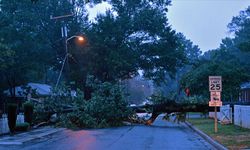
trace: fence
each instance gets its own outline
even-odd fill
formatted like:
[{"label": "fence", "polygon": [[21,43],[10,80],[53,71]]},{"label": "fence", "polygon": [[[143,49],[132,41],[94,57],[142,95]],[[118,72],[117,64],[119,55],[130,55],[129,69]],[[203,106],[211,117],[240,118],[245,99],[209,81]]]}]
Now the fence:
[{"label": "fence", "polygon": [[[4,113],[0,119],[0,134],[8,133],[9,132],[8,121],[6,113],[5,115]],[[17,114],[17,121],[15,122],[19,123],[23,123],[24,121],[24,115],[23,114],[19,114],[18,116]]]},{"label": "fence", "polygon": [[245,128],[250,128],[250,106],[234,105],[234,124]]},{"label": "fence", "polygon": [[[230,108],[230,105],[224,105],[220,107],[220,112],[217,113],[217,114],[218,121],[219,119],[221,123],[225,124],[232,123],[232,108]],[[214,112],[209,112],[209,116],[210,118],[214,118]]]},{"label": "fence", "polygon": [[[244,128],[249,128],[250,130],[250,106],[244,105],[234,105],[234,120],[233,122],[234,124]],[[218,112],[218,120],[223,123],[232,123],[232,108],[230,108],[230,105],[225,105],[220,108],[220,112]],[[209,112],[209,116],[210,118],[214,118],[214,112]]]}]

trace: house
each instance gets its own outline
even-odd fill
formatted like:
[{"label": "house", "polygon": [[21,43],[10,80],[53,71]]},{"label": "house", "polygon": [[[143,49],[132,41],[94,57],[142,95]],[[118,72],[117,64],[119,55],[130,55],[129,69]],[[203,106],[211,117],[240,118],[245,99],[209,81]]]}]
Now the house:
[{"label": "house", "polygon": [[[25,98],[29,99],[30,98],[32,99],[37,98],[42,98],[47,97],[52,95],[52,86],[46,84],[34,83],[28,83],[27,85],[17,86],[15,89],[16,93],[16,97],[21,98]],[[76,97],[77,93],[75,90],[71,90],[70,93],[70,94],[72,97]],[[11,95],[9,90],[5,90],[4,93],[4,95],[8,96],[12,96]],[[58,92],[62,95],[66,95],[65,93],[61,93],[64,91],[60,91],[62,92]],[[31,97],[32,94],[32,98]]]},{"label": "house", "polygon": [[11,95],[9,90],[2,91],[5,96],[0,99],[0,112],[6,112],[7,103],[12,102],[17,103],[18,105],[18,110],[19,112],[22,107],[22,105],[27,99],[36,102],[41,102],[44,98],[49,96],[52,94],[52,90],[50,85],[37,83],[28,83],[28,84],[15,87],[15,91],[16,95],[15,99],[13,99],[12,100]]},{"label": "house", "polygon": [[247,83],[243,83],[241,86],[241,88],[239,96],[239,101],[242,102],[250,102],[250,82],[245,82]]},{"label": "house", "polygon": [[[35,97],[45,97],[50,96],[52,92],[51,89],[52,87],[50,85],[37,83],[28,83],[27,85],[23,86],[19,86],[15,87],[16,95],[16,97],[20,97],[20,98],[22,97],[27,98],[25,97],[30,98],[32,93],[32,96],[35,95]],[[5,90],[4,93],[6,96],[10,96],[11,95],[9,90]]]}]

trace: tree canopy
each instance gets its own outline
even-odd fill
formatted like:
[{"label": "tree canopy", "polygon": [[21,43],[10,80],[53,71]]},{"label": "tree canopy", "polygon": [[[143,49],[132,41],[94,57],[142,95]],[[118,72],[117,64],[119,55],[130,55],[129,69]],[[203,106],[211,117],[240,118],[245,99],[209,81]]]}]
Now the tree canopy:
[{"label": "tree canopy", "polygon": [[[116,82],[134,77],[138,74],[138,70],[142,70],[144,77],[151,79],[159,83],[165,80],[166,75],[173,77],[177,70],[186,63],[186,54],[179,37],[169,24],[167,17],[167,8],[170,4],[169,0],[160,1],[152,0],[147,1],[141,0],[136,2],[131,0],[119,1],[107,1],[112,7],[103,14],[99,14],[94,21],[89,21],[86,9],[86,4],[90,3],[94,5],[103,1],[66,1],[62,0],[56,1],[45,0],[33,1],[32,2],[23,0],[19,1],[15,0],[1,1],[0,20],[1,51],[2,55],[1,76],[4,80],[0,81],[2,89],[10,88],[29,82],[40,82],[54,85],[65,56],[65,39],[74,35],[83,35],[85,39],[85,43],[81,44],[72,39],[67,44],[70,55],[67,66],[63,69],[63,79],[69,83],[73,80],[77,87],[85,88],[86,80],[88,75],[92,75],[97,79],[103,82],[107,81],[112,82]],[[61,38],[61,26],[67,26],[68,37]],[[55,19],[56,16],[63,16],[73,14],[72,16],[62,19]]]},{"label": "tree canopy", "polygon": [[[208,52],[202,56],[199,47],[195,45],[182,34],[172,29],[168,22],[167,13],[171,0],[165,0],[161,1],[153,0],[141,0],[137,1],[129,0],[120,1],[112,0],[106,1],[111,5],[111,9],[107,10],[104,14],[98,14],[94,21],[90,21],[86,9],[86,4],[94,5],[102,2],[101,0],[87,1],[65,1],[61,0],[57,1],[44,0],[32,1],[25,1],[10,0],[10,1],[0,1],[0,25],[1,71],[0,75],[4,80],[1,81],[1,89],[18,85],[33,81],[54,84],[63,62],[65,55],[65,40],[74,35],[81,35],[85,37],[85,42],[81,44],[74,40],[68,41],[67,46],[70,54],[67,63],[68,69],[63,68],[63,79],[68,82],[73,81],[76,83],[76,87],[85,88],[86,80],[88,75],[92,75],[97,79],[103,82],[118,82],[122,80],[132,78],[138,75],[138,69],[142,72],[144,77],[152,80],[159,84],[166,81],[166,77],[175,78],[178,83],[180,77],[188,71],[192,71],[183,76],[182,87],[190,87],[193,94],[204,94],[206,88],[200,88],[206,85],[207,76],[213,74],[222,75],[225,83],[225,91],[232,93],[233,89],[239,89],[239,84],[248,80],[248,75],[250,70],[249,53],[249,11],[250,7],[241,12],[238,16],[234,17],[228,26],[230,31],[236,35],[232,38],[227,38],[223,39],[220,47],[216,50]],[[68,37],[61,37],[61,27],[66,25],[67,29]],[[69,14],[73,16],[62,19],[55,19],[56,16],[70,15]],[[227,94],[224,98],[236,97],[236,94]],[[233,73],[235,76],[228,75]]]},{"label": "tree canopy", "polygon": [[[2,77],[1,84],[1,88],[12,88],[18,85],[33,81],[46,83],[54,81],[54,79],[50,77],[48,73],[59,68],[61,58],[63,57],[64,51],[63,41],[60,36],[60,29],[61,23],[50,19],[51,15],[62,15],[59,13],[69,13],[74,10],[75,6],[67,1],[60,2],[50,1],[39,1],[39,5],[32,4],[31,2],[22,0],[21,1],[11,0],[9,1],[1,1],[0,4],[1,9],[0,12],[0,31],[1,53],[5,53],[0,57],[3,57],[3,66],[9,66],[1,71],[0,76]],[[76,26],[76,22],[74,19],[70,19],[68,25],[72,25]],[[5,55],[11,55],[11,57],[5,57]]]},{"label": "tree canopy", "polygon": [[223,91],[222,92],[222,99],[225,101],[234,101],[238,99],[238,95],[240,88],[241,84],[250,80],[250,75],[249,77],[250,69],[249,67],[250,63],[250,54],[248,51],[250,48],[248,44],[247,44],[250,39],[249,33],[250,26],[250,22],[249,18],[250,14],[250,6],[245,10],[240,12],[240,14],[232,19],[231,23],[228,24],[229,31],[235,35],[232,38],[228,37],[222,40],[220,47],[218,49],[205,52],[196,65],[194,65],[194,69],[185,75],[182,80],[182,84],[183,88],[188,87],[190,88],[193,95],[202,95],[209,100],[208,83],[208,76],[217,75],[222,76]]}]

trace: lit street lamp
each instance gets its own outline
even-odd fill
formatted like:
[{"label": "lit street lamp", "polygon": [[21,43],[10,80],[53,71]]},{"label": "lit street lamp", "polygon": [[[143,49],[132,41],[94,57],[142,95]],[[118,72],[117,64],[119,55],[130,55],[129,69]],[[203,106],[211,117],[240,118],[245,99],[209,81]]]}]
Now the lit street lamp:
[{"label": "lit street lamp", "polygon": [[69,55],[70,55],[68,51],[68,41],[74,38],[78,38],[78,40],[82,42],[86,39],[83,38],[85,37],[79,36],[74,35],[70,37],[65,40],[65,48],[66,54],[64,58],[63,62],[59,75],[57,79],[56,85],[56,89],[58,85],[60,80],[63,69],[66,61],[67,60]]},{"label": "lit street lamp", "polygon": [[70,37],[65,40],[65,46],[66,54],[68,54],[68,49],[67,45],[68,41],[74,38],[78,38],[79,41],[83,42],[84,40],[84,39],[82,36],[78,36],[74,35]]}]

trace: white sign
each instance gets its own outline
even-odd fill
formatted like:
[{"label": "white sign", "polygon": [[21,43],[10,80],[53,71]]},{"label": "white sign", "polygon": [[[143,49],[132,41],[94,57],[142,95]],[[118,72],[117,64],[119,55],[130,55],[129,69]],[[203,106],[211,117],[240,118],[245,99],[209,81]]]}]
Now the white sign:
[{"label": "white sign", "polygon": [[212,92],[221,92],[222,90],[222,85],[221,76],[209,76],[209,91]]},{"label": "white sign", "polygon": [[210,100],[213,101],[221,101],[221,92],[210,92]]}]

